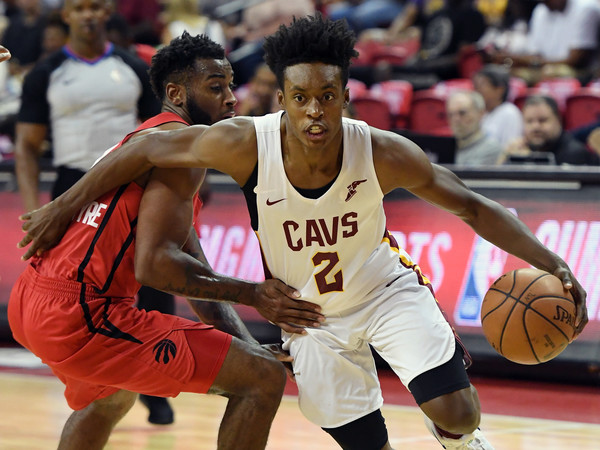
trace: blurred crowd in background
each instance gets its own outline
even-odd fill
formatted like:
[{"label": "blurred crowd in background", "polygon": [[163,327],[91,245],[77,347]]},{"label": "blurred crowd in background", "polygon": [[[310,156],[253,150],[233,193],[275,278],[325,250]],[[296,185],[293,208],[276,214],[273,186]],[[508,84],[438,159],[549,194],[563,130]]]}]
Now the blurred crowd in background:
[{"label": "blurred crowd in background", "polygon": [[[294,18],[319,12],[334,19],[346,19],[356,34],[358,55],[350,70],[351,103],[347,115],[381,128],[453,138],[456,149],[453,163],[464,165],[492,165],[525,162],[549,164],[598,165],[600,161],[600,0],[359,0],[345,1],[321,0],[65,0],[74,4],[112,3],[112,16],[104,24],[107,40],[123,48],[149,65],[154,52],[187,29],[190,34],[205,34],[223,46],[235,72],[237,114],[260,115],[278,110],[275,95],[278,81],[263,63],[262,42],[264,37]],[[56,52],[61,52],[72,36],[62,13],[62,0],[8,0],[0,2],[0,42],[12,52],[12,60],[0,66],[0,154],[5,163],[14,159],[17,128],[24,79],[33,67]],[[39,152],[44,158],[52,155],[52,133],[50,129]]]}]

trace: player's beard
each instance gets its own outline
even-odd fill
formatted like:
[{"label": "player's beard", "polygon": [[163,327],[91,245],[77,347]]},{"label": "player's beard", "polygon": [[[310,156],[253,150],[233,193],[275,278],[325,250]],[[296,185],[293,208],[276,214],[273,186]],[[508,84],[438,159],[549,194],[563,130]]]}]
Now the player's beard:
[{"label": "player's beard", "polygon": [[195,125],[201,124],[204,125],[212,125],[213,121],[209,114],[201,108],[194,102],[188,98],[186,100],[186,107],[190,117],[192,123],[190,124]]}]

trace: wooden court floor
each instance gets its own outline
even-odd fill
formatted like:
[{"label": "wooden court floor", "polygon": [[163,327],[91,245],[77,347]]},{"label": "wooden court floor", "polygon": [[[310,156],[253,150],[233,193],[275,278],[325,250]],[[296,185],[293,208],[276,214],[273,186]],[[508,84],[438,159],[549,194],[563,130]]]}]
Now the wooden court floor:
[{"label": "wooden court floor", "polygon": [[[21,450],[42,450],[55,448],[64,422],[70,413],[62,394],[63,388],[60,382],[52,376],[4,372],[0,372],[0,449]],[[169,426],[154,426],[147,423],[145,408],[138,402],[114,431],[106,448],[112,450],[168,450],[214,449],[219,421],[225,406],[225,400],[219,397],[182,394],[172,401],[176,415],[176,423]],[[484,413],[481,426],[487,437],[497,450],[585,450],[600,449],[600,424],[539,419]],[[300,413],[295,396],[286,394],[274,421],[267,449],[275,450],[333,450],[338,448],[328,436],[317,427],[306,420]],[[396,449],[424,450],[441,448],[425,428],[420,412],[416,407],[387,404],[383,409],[389,429],[391,445]],[[589,401],[598,401],[597,396]]]}]

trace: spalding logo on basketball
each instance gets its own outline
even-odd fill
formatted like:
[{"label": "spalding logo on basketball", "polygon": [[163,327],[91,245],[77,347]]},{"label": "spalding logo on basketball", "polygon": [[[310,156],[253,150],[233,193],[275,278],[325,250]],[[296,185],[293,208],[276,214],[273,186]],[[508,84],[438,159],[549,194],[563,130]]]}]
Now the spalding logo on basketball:
[{"label": "spalding logo on basketball", "polygon": [[572,340],[575,330],[575,303],[570,293],[564,289],[561,280],[547,272],[530,268],[523,268],[506,273],[494,282],[484,297],[481,310],[481,322],[485,337],[495,350],[504,357],[516,363],[531,365],[549,361],[562,352]]}]

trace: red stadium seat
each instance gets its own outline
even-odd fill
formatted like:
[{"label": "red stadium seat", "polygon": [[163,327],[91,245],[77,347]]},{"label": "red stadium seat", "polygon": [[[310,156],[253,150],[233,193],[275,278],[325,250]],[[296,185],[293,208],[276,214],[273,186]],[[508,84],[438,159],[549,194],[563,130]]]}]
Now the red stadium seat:
[{"label": "red stadium seat", "polygon": [[528,96],[532,95],[539,94],[538,90],[535,88],[527,88],[527,89],[519,94],[513,99],[513,102],[521,111]]},{"label": "red stadium seat", "polygon": [[575,78],[566,77],[564,78],[554,78],[541,81],[536,84],[534,88],[538,93],[542,94],[551,95],[556,100],[561,111],[564,114],[567,98],[572,95],[581,88],[581,84],[579,80]]},{"label": "red stadium seat", "polygon": [[388,103],[393,120],[394,128],[406,128],[408,125],[413,95],[413,87],[410,82],[402,80],[390,80],[372,85],[369,91],[372,97],[385,101]]},{"label": "red stadium seat", "polygon": [[371,65],[373,64],[373,55],[382,44],[376,41],[360,41],[355,44],[355,49],[360,55],[352,61],[352,64],[360,66]]},{"label": "red stadium seat", "polygon": [[445,104],[447,96],[444,92],[439,92],[433,87],[432,89],[424,90],[415,92],[413,98],[411,105],[410,124],[409,122],[410,129],[416,132],[433,134],[435,130],[448,129]]},{"label": "red stadium seat", "polygon": [[352,101],[357,98],[364,96],[368,94],[368,89],[365,83],[359,80],[354,79],[350,78],[348,81],[347,86],[350,91],[350,100]]},{"label": "red stadium seat", "polygon": [[418,51],[420,47],[420,43],[419,39],[410,39],[405,41],[389,44],[384,43],[379,41],[371,40],[360,41],[355,45],[355,49],[359,52],[359,56],[353,61],[353,64],[364,66],[367,65],[373,65],[379,62],[385,61],[393,65],[403,65],[407,59],[415,55]]},{"label": "red stadium seat", "polygon": [[564,115],[564,125],[565,129],[569,130],[596,122],[600,120],[600,90],[589,88],[582,88],[566,99],[566,103]]},{"label": "red stadium seat", "polygon": [[510,77],[509,84],[509,88],[507,100],[511,102],[514,102],[516,98],[524,95],[527,93],[528,87],[526,81],[521,78],[517,77]]},{"label": "red stadium seat", "polygon": [[403,65],[407,60],[415,55],[419,51],[420,43],[418,39],[410,39],[408,40],[391,44],[381,44],[377,47],[372,48],[372,54],[371,52],[372,62],[375,64],[382,62],[386,62],[392,65]]},{"label": "red stadium seat", "polygon": [[459,61],[458,65],[459,73],[462,78],[470,78],[478,71],[483,67],[484,63],[482,56],[474,45],[470,45],[465,47],[460,51],[459,56]]},{"label": "red stadium seat", "polygon": [[393,126],[392,115],[390,111],[388,103],[386,101],[368,96],[362,96],[351,101],[357,119],[365,121],[371,126],[384,130],[392,130]]},{"label": "red stadium seat", "polygon": [[474,88],[472,80],[468,78],[456,78],[458,79],[453,79],[441,81],[435,84],[431,89],[437,93],[435,94],[447,95],[456,90],[473,90]]}]

